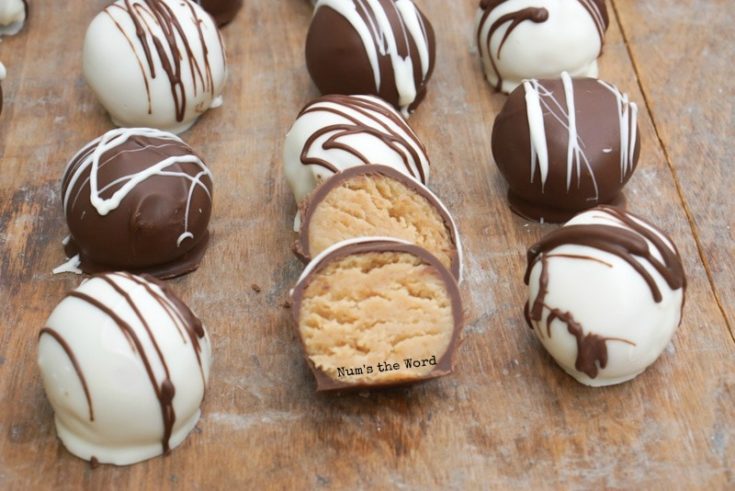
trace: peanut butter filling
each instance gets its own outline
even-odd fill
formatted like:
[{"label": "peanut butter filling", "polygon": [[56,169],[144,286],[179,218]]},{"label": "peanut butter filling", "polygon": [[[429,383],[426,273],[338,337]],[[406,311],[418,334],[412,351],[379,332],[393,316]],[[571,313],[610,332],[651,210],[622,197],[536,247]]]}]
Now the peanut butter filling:
[{"label": "peanut butter filling", "polygon": [[315,273],[304,290],[298,320],[298,326],[307,356],[314,365],[332,379],[347,384],[389,384],[426,378],[436,367],[438,362],[451,346],[455,322],[452,301],[445,281],[435,267],[428,264],[421,258],[406,252],[364,252],[335,260]]}]

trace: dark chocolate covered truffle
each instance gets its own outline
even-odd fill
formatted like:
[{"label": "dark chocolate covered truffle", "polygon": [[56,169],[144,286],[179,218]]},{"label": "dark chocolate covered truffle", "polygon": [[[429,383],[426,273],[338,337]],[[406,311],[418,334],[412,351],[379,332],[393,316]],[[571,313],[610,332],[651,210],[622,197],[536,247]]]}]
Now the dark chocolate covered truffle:
[{"label": "dark chocolate covered truffle", "polygon": [[195,0],[193,1],[201,6],[214,18],[216,23],[221,27],[231,22],[243,5],[243,0]]},{"label": "dark chocolate covered truffle", "polygon": [[527,80],[510,95],[495,121],[492,136],[492,148],[495,161],[509,185],[509,199],[512,210],[526,218],[550,222],[563,222],[578,212],[602,204],[614,203],[621,199],[620,192],[632,175],[637,165],[640,149],[636,104],[629,101],[628,96],[609,83],[594,79],[573,79],[565,72],[560,79],[544,80]]},{"label": "dark chocolate covered truffle", "polygon": [[63,205],[70,233],[65,248],[72,265],[79,264],[84,272],[119,270],[150,273],[161,278],[169,278],[190,272],[197,268],[208,242],[208,227],[212,204],[212,181],[209,169],[190,147],[173,134],[146,128],[123,128],[110,131],[87,145],[74,156],[67,165],[62,182]]},{"label": "dark chocolate covered truffle", "polygon": [[316,379],[318,391],[390,386],[417,382],[445,375],[452,371],[455,352],[460,342],[463,323],[462,302],[457,284],[451,273],[429,251],[402,241],[380,238],[359,238],[338,243],[327,249],[310,263],[293,291],[293,309],[298,335]]},{"label": "dark chocolate covered truffle", "polygon": [[414,110],[425,96],[427,83],[433,70],[435,55],[435,38],[431,24],[411,0],[318,0],[306,40],[306,61],[309,73],[322,94],[370,94],[379,96],[398,108],[406,115]]}]

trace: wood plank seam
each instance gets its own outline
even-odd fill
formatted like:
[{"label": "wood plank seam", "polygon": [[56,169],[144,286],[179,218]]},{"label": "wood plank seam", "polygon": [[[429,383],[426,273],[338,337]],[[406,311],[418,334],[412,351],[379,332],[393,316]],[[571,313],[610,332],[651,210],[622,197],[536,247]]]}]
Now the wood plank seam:
[{"label": "wood plank seam", "polygon": [[672,175],[678,195],[691,229],[694,240],[717,306],[721,313],[730,334],[731,339],[735,344],[735,332],[723,304],[715,284],[710,265],[704,252],[704,248],[698,232],[697,226],[690,208],[684,195],[679,177],[671,159],[670,155],[661,135],[648,95],[641,81],[639,68],[631,48],[626,31],[620,19],[616,0],[611,0],[612,6],[616,21],[620,29],[624,43],[636,77],[636,81],[643,97],[645,106],[651,120],[656,137],[663,152],[667,166]]}]

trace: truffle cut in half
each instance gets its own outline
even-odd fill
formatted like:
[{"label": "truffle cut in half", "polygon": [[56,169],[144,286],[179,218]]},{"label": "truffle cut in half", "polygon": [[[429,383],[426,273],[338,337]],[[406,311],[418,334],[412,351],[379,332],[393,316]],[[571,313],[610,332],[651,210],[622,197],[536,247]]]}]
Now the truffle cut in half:
[{"label": "truffle cut in half", "polygon": [[371,236],[388,236],[408,241],[428,250],[459,280],[461,275],[461,244],[455,223],[446,208],[430,190],[416,181],[389,167],[380,165],[352,167],[326,181],[302,204],[300,233],[294,249],[298,256],[308,261],[335,243],[351,238]]},{"label": "truffle cut in half", "polygon": [[318,391],[389,386],[417,382],[450,374],[453,367],[454,354],[460,341],[463,319],[461,298],[455,278],[431,253],[417,246],[387,238],[361,238],[341,242],[327,249],[307,267],[293,292],[293,311],[298,332],[309,364],[316,378]]}]

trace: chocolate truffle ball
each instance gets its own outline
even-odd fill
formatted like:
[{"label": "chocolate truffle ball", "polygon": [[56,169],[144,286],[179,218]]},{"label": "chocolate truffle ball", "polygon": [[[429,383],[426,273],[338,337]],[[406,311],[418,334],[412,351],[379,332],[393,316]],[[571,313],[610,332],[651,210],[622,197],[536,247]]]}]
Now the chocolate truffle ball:
[{"label": "chocolate truffle ball", "polygon": [[319,0],[316,4],[306,42],[306,61],[309,73],[319,90],[324,94],[371,94],[379,96],[402,111],[406,115],[413,111],[425,97],[427,83],[434,67],[435,51],[434,33],[431,24],[411,0]]},{"label": "chocolate truffle ball", "polygon": [[682,318],[686,280],[680,256],[674,244],[666,234],[641,218],[614,207],[602,206],[576,216],[563,227],[548,235],[529,249],[525,280],[528,285],[529,300],[524,310],[529,324],[545,348],[563,369],[582,384],[593,386],[603,386],[621,383],[636,377],[657,359],[670,341]]},{"label": "chocolate truffle ball", "polygon": [[406,384],[446,375],[452,371],[454,355],[460,341],[463,324],[462,302],[455,279],[436,257],[424,249],[401,241],[382,238],[359,238],[338,243],[327,249],[308,265],[293,292],[293,310],[298,333],[308,361],[317,381],[317,390],[321,391]]},{"label": "chocolate truffle ball", "polygon": [[297,201],[303,200],[320,182],[345,169],[355,166],[378,163],[390,166],[426,185],[429,175],[429,159],[423,144],[401,116],[390,106],[381,99],[371,96],[357,96],[329,95],[312,101],[302,109],[286,137],[284,152],[285,175]]},{"label": "chocolate truffle ball", "polygon": [[175,135],[153,129],[113,129],[87,145],[70,160],[65,170],[62,183],[63,206],[70,233],[66,246],[67,255],[86,272],[121,270],[151,273],[163,279],[190,272],[197,268],[206,248],[209,236],[207,229],[211,212],[213,190],[210,170],[193,150]]},{"label": "chocolate truffle ball", "polygon": [[40,333],[38,348],[38,361],[46,394],[54,410],[57,434],[68,451],[85,460],[121,465],[132,464],[170,451],[182,442],[198,422],[211,362],[210,340],[202,323],[181,300],[162,283],[150,277],[141,277],[123,273],[109,273],[91,278],[66,296],[53,311]]},{"label": "chocolate truffle ball", "polygon": [[[6,76],[6,70],[4,65],[0,62],[0,82],[4,80]],[[1,83],[0,84],[0,114],[2,114],[3,102],[3,98],[2,87]]]},{"label": "chocolate truffle ball", "polygon": [[212,18],[199,6],[189,1],[173,0],[116,0],[95,17],[88,28],[84,42],[83,67],[85,78],[118,127],[153,127],[177,133],[185,131],[209,108],[221,106],[226,74],[226,59],[220,34]]},{"label": "chocolate truffle ball", "polygon": [[459,281],[461,277],[462,256],[459,235],[455,223],[447,209],[429,189],[392,168],[380,165],[352,167],[326,181],[304,202],[301,212],[301,229],[294,250],[303,259],[308,261],[335,243],[348,239],[366,236],[386,236],[405,240],[429,250]]},{"label": "chocolate truffle ball", "polygon": [[562,222],[569,219],[577,212],[602,204],[614,203],[622,198],[620,192],[636,168],[640,151],[639,133],[637,123],[637,106],[615,87],[603,81],[592,79],[572,79],[565,72],[559,80],[527,80],[511,94],[495,121],[492,136],[492,148],[496,163],[509,185],[509,201],[513,211],[526,218],[550,222]]},{"label": "chocolate truffle ball", "polygon": [[223,26],[231,22],[243,5],[243,0],[192,0],[196,3],[204,8],[215,20],[218,26]]},{"label": "chocolate truffle ball", "polygon": [[482,0],[476,16],[476,40],[487,80],[497,90],[510,93],[527,78],[556,78],[564,71],[579,77],[598,77],[597,59],[601,52],[609,20],[604,0]]},{"label": "chocolate truffle ball", "polygon": [[24,27],[28,12],[28,5],[27,0],[0,0],[0,36],[17,34]]}]

